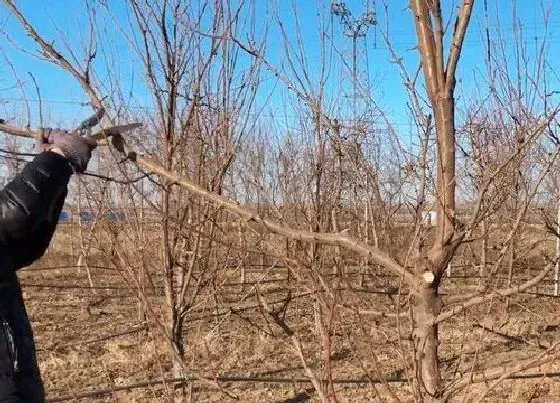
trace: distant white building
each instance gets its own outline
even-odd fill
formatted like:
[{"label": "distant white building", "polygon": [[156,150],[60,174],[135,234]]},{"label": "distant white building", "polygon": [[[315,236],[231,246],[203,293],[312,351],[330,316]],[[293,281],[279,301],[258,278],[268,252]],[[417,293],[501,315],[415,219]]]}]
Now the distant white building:
[{"label": "distant white building", "polygon": [[437,212],[433,210],[431,211],[423,211],[422,214],[422,219],[424,224],[430,226],[435,226],[437,218]]}]

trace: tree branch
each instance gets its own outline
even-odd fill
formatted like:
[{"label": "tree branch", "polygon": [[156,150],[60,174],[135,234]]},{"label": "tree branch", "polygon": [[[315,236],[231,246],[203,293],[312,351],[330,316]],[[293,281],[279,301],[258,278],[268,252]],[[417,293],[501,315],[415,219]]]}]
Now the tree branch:
[{"label": "tree branch", "polygon": [[[342,247],[355,252],[361,256],[368,257],[374,262],[401,276],[413,292],[416,288],[417,281],[415,276],[386,254],[369,245],[340,234],[326,233],[316,233],[293,229],[259,217],[251,211],[221,196],[207,191],[201,187],[174,173],[167,170],[150,160],[134,154],[134,158],[137,163],[188,190],[248,220],[260,224],[270,231],[290,238],[308,242],[316,242],[329,245]],[[81,85],[90,98],[93,106],[97,109],[102,107],[101,100],[89,82],[54,47],[46,42],[35,30],[14,4],[12,0],[3,0],[20,21],[31,38],[40,45],[45,53],[50,56],[51,60],[72,75]],[[0,129],[10,134],[27,137],[33,137],[38,133],[28,130],[24,130],[3,124]]]},{"label": "tree branch", "polygon": [[555,264],[556,259],[545,266],[541,273],[532,279],[520,285],[504,289],[497,290],[485,295],[476,296],[466,301],[460,305],[452,309],[438,315],[434,318],[433,323],[437,324],[454,316],[468,308],[474,306],[484,303],[491,300],[496,297],[505,297],[522,292],[536,285],[545,277]]},{"label": "tree branch", "polygon": [[446,92],[448,93],[453,90],[455,83],[455,73],[460,56],[466,32],[472,13],[472,9],[474,4],[474,0],[464,0],[459,14],[457,20],[450,51],[448,58],[446,72]]},{"label": "tree branch", "polygon": [[76,69],[73,65],[69,63],[65,57],[50,44],[48,43],[41,37],[16,6],[12,0],[3,0],[4,4],[7,6],[20,22],[30,37],[41,47],[43,52],[47,58],[67,71],[80,83],[82,88],[91,98],[94,109],[99,109],[103,106],[98,96],[82,73]]},{"label": "tree branch", "polygon": [[430,20],[429,10],[425,0],[412,0],[411,5],[415,18],[415,23],[418,40],[418,48],[420,52],[423,66],[424,66],[425,82],[430,99],[433,103],[437,97],[438,87],[437,72],[435,50],[435,42]]},{"label": "tree branch", "polygon": [[[135,161],[151,173],[155,173],[188,190],[247,220],[247,222],[253,222],[262,226],[270,232],[300,241],[321,243],[327,245],[343,247],[371,260],[375,263],[382,266],[402,277],[413,293],[416,288],[417,281],[415,276],[387,254],[367,244],[340,233],[318,233],[291,228],[267,219],[262,218],[250,210],[241,206],[236,202],[209,191],[175,173],[169,171],[149,159],[138,155]],[[0,131],[19,136],[32,138],[37,132],[0,123]]]},{"label": "tree branch", "polygon": [[558,348],[560,344],[559,340],[548,349],[536,357],[532,357],[521,361],[514,365],[508,366],[502,366],[491,368],[481,372],[472,373],[464,375],[450,387],[446,391],[444,401],[466,387],[470,384],[475,383],[487,382],[493,380],[495,380],[479,397],[476,401],[480,401],[493,389],[502,381],[511,377],[516,373],[541,365],[554,360],[558,357]]},{"label": "tree branch", "polygon": [[237,203],[217,194],[210,192],[177,174],[166,170],[162,167],[148,159],[139,156],[136,161],[149,170],[194,193],[245,219],[249,222],[253,222],[262,226],[270,232],[296,240],[308,242],[315,242],[327,245],[338,246],[355,252],[361,256],[369,258],[375,263],[380,265],[402,277],[413,293],[417,288],[417,280],[413,273],[403,267],[387,254],[365,243],[348,237],[340,233],[319,233],[294,229],[267,219],[262,218],[250,210],[241,206]]}]

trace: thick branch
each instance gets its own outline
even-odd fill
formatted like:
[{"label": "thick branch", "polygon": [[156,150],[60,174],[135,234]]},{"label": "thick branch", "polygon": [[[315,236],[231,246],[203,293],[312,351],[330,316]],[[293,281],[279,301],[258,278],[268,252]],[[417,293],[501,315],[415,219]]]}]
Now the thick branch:
[{"label": "thick branch", "polygon": [[[12,135],[25,138],[35,139],[42,134],[42,130],[36,130],[24,129],[4,123],[0,123],[0,131]],[[107,141],[105,137],[108,137],[115,134],[118,134],[120,129],[124,131],[131,127],[135,127],[138,125],[134,124],[132,125],[127,125],[117,126],[106,129],[101,129],[100,131],[93,134],[90,137],[97,140],[97,146],[107,145]]]},{"label": "thick branch", "polygon": [[436,64],[437,78],[440,88],[442,88],[445,84],[445,78],[444,57],[444,46],[443,39],[444,33],[441,8],[441,4],[440,1],[433,1],[431,7],[431,8],[435,25],[434,32],[434,39],[436,55],[435,64]]},{"label": "thick branch", "polygon": [[466,32],[472,13],[474,2],[474,0],[464,0],[460,12],[458,16],[452,43],[447,62],[446,77],[446,92],[450,93],[453,89],[455,81],[455,73],[460,56]]},{"label": "thick branch", "polygon": [[34,131],[32,130],[19,128],[5,123],[0,123],[0,131],[13,135],[20,137],[29,138],[36,138],[36,136],[41,135],[41,131]]},{"label": "thick branch", "polygon": [[[248,221],[261,225],[269,231],[289,238],[307,242],[315,242],[328,245],[343,247],[371,260],[402,277],[411,289],[415,291],[417,282],[414,275],[385,253],[367,244],[338,233],[318,233],[294,229],[260,217],[250,210],[218,194],[210,192],[177,174],[169,171],[149,159],[138,156],[136,162],[152,173],[157,174],[219,206],[244,218]],[[18,128],[4,124],[0,124],[0,131],[25,137],[33,137],[36,132]]]},{"label": "thick branch", "polygon": [[418,39],[418,46],[421,56],[426,84],[430,100],[434,103],[438,92],[438,84],[444,83],[438,83],[437,74],[434,36],[430,21],[429,10],[425,0],[414,0],[410,3],[414,13],[416,30]]},{"label": "thick branch", "polygon": [[138,157],[137,162],[152,172],[159,175],[201,197],[212,202],[225,209],[242,217],[248,221],[261,225],[269,231],[293,239],[308,242],[315,242],[328,245],[337,246],[350,250],[364,257],[367,257],[375,263],[384,267],[398,275],[403,277],[404,280],[412,290],[416,290],[417,279],[414,275],[389,256],[381,251],[365,243],[352,239],[341,233],[319,233],[294,229],[264,218],[260,217],[250,210],[220,195],[210,192],[177,174],[166,170],[159,165],[148,159],[142,157]]}]

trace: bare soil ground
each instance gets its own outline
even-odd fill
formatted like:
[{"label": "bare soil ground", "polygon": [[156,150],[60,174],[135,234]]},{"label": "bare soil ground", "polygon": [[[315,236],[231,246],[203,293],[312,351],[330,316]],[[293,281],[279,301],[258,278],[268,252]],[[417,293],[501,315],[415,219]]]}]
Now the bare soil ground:
[{"label": "bare soil ground", "polygon": [[[136,300],[118,272],[104,267],[101,258],[90,270],[95,288],[90,288],[86,270],[73,267],[77,260],[62,249],[56,248],[37,263],[20,274],[29,313],[34,328],[40,364],[49,398],[78,396],[88,391],[116,388],[150,379],[157,380],[170,375],[164,347],[156,331],[140,323]],[[237,277],[222,285],[219,293],[207,292],[188,317],[185,334],[188,368],[198,374],[291,379],[306,377],[301,363],[290,342],[259,308],[255,285],[237,285]],[[560,299],[540,296],[523,295],[510,299],[507,310],[504,300],[498,299],[459,315],[441,326],[441,345],[442,367],[447,377],[483,369],[490,365],[511,364],[517,360],[541,354],[551,343],[560,339]],[[403,358],[408,359],[407,319],[401,320],[402,338],[397,336],[395,320],[371,318],[348,309],[340,309],[333,331],[332,376],[338,380],[378,378],[380,372],[387,378],[402,378]],[[323,363],[312,309],[313,301],[307,290],[285,280],[286,271],[278,268],[263,276],[263,269],[248,270],[247,283],[259,282],[258,290],[271,303],[286,298],[290,288],[292,299],[285,312],[286,319],[301,340],[308,365],[322,377]],[[243,402],[310,402],[319,400],[309,383],[275,382],[222,382],[223,389]],[[396,284],[390,278],[370,276],[362,288],[358,287],[356,276],[348,277],[343,294],[345,304],[378,311],[394,312],[397,304],[405,302],[406,296],[386,295]],[[485,401],[500,402],[560,402],[560,383],[558,378],[543,377],[538,379],[506,380],[488,394]],[[72,400],[88,402],[162,402],[172,386],[159,383],[151,386]],[[342,402],[393,401],[383,385],[364,382],[358,384],[336,384],[337,398]],[[193,402],[225,402],[233,400],[222,392],[197,382],[192,386]],[[475,289],[478,279],[445,280],[443,293],[454,296],[460,288],[465,294]],[[403,401],[412,401],[407,383],[390,383],[390,389]],[[492,383],[475,385],[468,393],[468,401],[472,401]],[[554,362],[529,372],[560,371],[560,363]]]}]

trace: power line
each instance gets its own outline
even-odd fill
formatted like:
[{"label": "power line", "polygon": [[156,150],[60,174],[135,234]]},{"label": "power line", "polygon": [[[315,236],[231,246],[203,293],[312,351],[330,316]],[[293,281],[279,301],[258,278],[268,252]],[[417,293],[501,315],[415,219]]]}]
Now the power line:
[{"label": "power line", "polygon": [[0,97],[0,102],[4,101],[5,102],[25,102],[38,103],[63,104],[67,104],[85,106],[89,106],[89,102],[85,101],[69,100],[61,100],[29,99],[13,97]]},{"label": "power line", "polygon": [[[69,104],[74,105],[85,106],[88,104],[81,101],[46,100],[28,99],[13,97],[0,97],[0,101],[17,102],[25,102],[49,104]],[[255,117],[281,119],[300,119],[306,117],[304,116],[295,114],[257,113],[250,113],[247,112],[243,113],[239,113],[238,116],[247,117]],[[136,110],[149,110],[156,111],[157,108],[150,106],[128,106],[125,108]],[[343,123],[363,122],[368,119],[352,118],[338,118]],[[391,123],[389,126],[418,127],[418,125],[413,123],[404,123]],[[308,116],[309,120],[313,118],[312,116]]]}]

